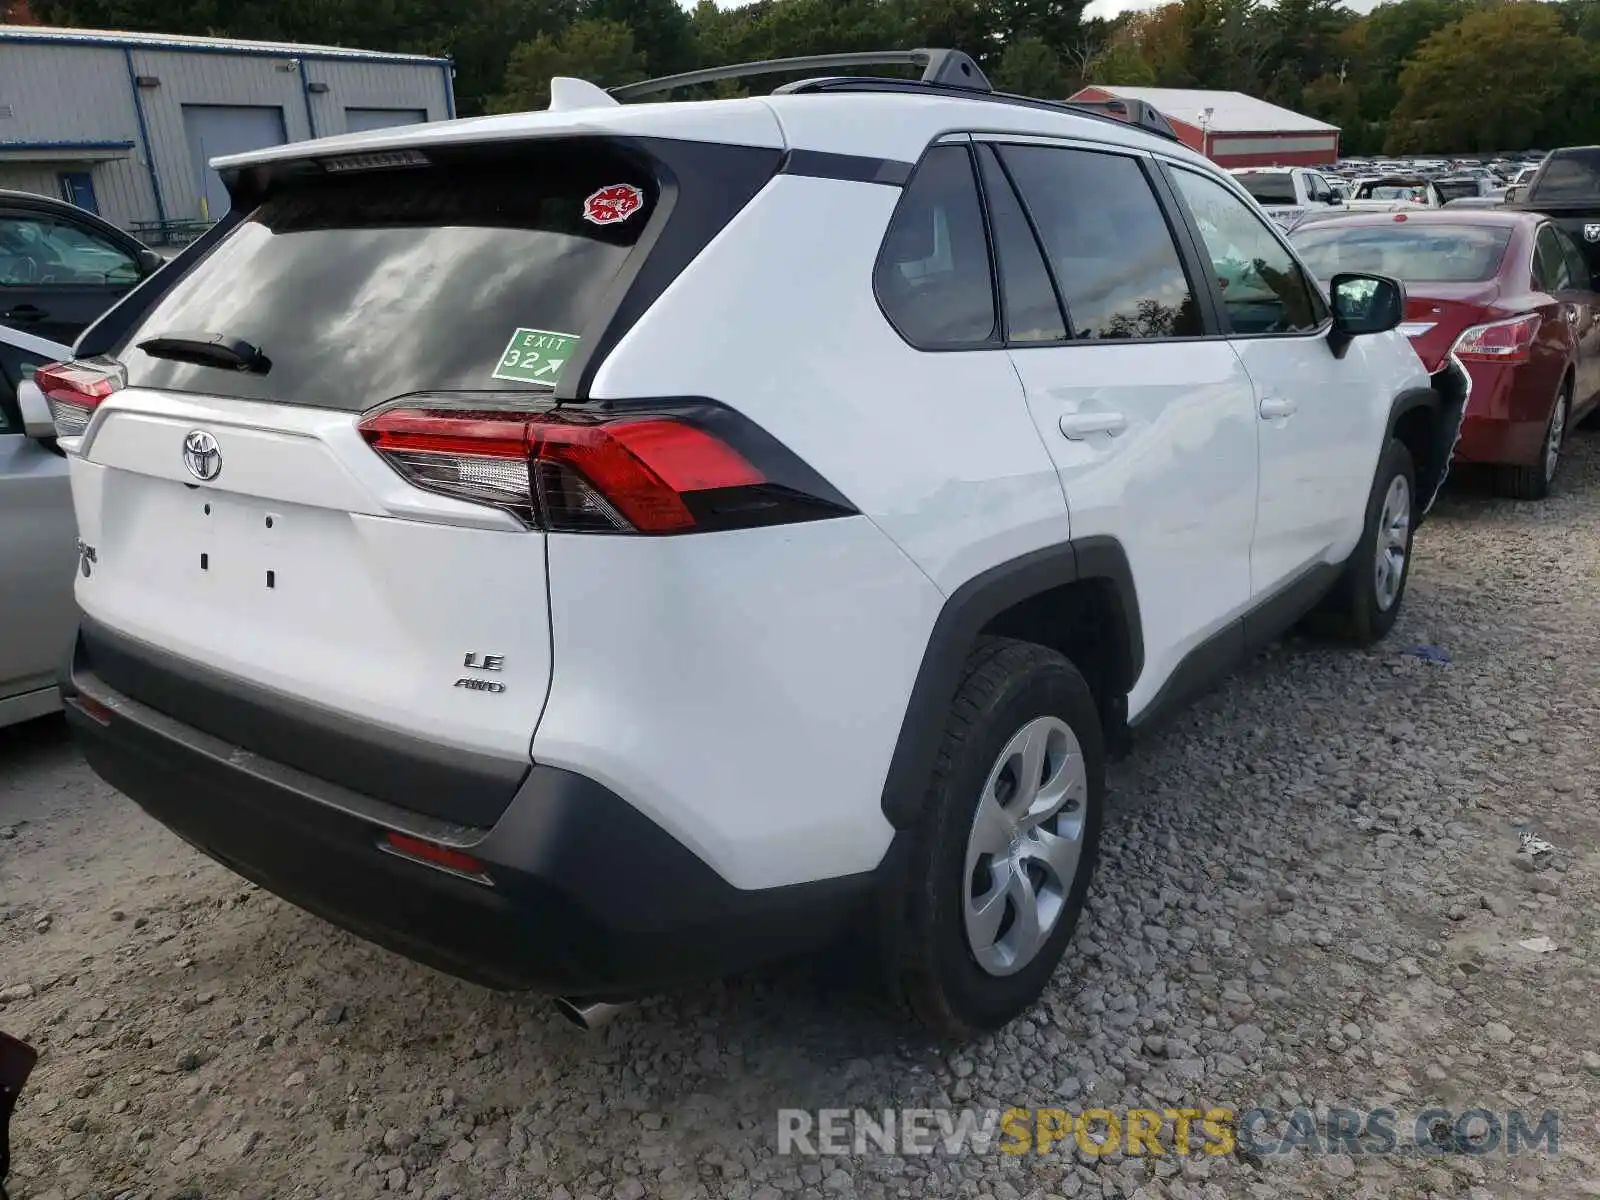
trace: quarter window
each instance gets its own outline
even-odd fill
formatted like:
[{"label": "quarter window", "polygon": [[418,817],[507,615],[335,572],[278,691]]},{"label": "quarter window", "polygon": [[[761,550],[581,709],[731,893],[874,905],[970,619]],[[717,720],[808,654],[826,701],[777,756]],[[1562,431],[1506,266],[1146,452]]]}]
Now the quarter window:
[{"label": "quarter window", "polygon": [[1298,263],[1268,227],[1238,196],[1220,183],[1191,171],[1176,168],[1172,173],[1176,185],[1193,216],[1212,266],[1233,333],[1246,335],[1309,332],[1321,325],[1322,308]]},{"label": "quarter window", "polygon": [[943,145],[929,150],[910,182],[891,221],[874,274],[875,291],[888,318],[906,340],[920,349],[950,349],[990,345],[995,341],[997,321],[989,250],[970,150],[964,145]]},{"label": "quarter window", "polygon": [[1144,172],[1137,160],[1121,155],[1040,146],[1007,145],[999,152],[1037,227],[1066,310],[1073,339],[1127,340],[1198,336],[1203,332],[1199,313],[1172,234]]},{"label": "quarter window", "polygon": [[69,223],[45,217],[0,215],[0,286],[101,285],[131,284],[139,281],[139,266],[132,257],[109,241]]}]

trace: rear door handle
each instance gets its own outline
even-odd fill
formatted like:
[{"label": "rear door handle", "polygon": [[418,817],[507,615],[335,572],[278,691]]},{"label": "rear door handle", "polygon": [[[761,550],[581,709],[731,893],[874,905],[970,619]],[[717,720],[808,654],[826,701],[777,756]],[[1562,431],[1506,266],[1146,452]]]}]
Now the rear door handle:
[{"label": "rear door handle", "polygon": [[27,323],[37,322],[46,318],[49,314],[45,311],[32,304],[20,304],[3,314],[3,319],[12,320]]},{"label": "rear door handle", "polygon": [[1295,400],[1284,397],[1269,397],[1261,400],[1259,406],[1259,415],[1265,419],[1281,418],[1291,415],[1297,411],[1298,405]]},{"label": "rear door handle", "polygon": [[1126,431],[1128,424],[1126,416],[1118,411],[1065,414],[1059,420],[1059,428],[1062,435],[1070,440],[1079,441],[1099,432],[1115,437]]}]

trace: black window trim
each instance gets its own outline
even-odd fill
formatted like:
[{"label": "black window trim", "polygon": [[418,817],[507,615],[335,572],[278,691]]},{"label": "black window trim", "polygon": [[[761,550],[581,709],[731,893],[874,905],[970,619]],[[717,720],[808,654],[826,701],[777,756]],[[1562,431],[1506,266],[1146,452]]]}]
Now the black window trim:
[{"label": "black window trim", "polygon": [[1241,200],[1248,212],[1252,209],[1246,192],[1229,178],[1165,157],[1154,156],[1171,200],[1187,232],[1190,251],[1199,261],[1220,329],[1225,330],[1224,337],[1231,341],[1271,339],[1293,339],[1310,340],[1326,338],[1332,327],[1332,313],[1321,288],[1294,251],[1283,230],[1270,220],[1261,222],[1271,237],[1278,242],[1294,265],[1300,270],[1320,315],[1319,324],[1306,331],[1248,333],[1233,331],[1215,275],[1215,271],[1194,216],[1171,174],[1174,170],[1184,170],[1200,177],[1217,181]]},{"label": "black window trim", "polygon": [[77,221],[67,214],[40,209],[8,205],[0,208],[0,220],[15,219],[44,223],[54,223],[76,229],[124,255],[134,267],[135,277],[127,281],[73,282],[22,282],[10,283],[0,280],[0,289],[56,290],[95,288],[118,289],[132,289],[145,278],[138,254],[131,252],[122,239],[110,237],[101,229],[84,222]]},{"label": "black window trim", "polygon": [[[1000,314],[999,321],[1004,349],[1012,350],[1021,349],[1056,348],[1072,343],[1070,311],[1033,216],[1012,174],[992,141],[969,140],[975,160],[976,175],[989,244]],[[1010,316],[1006,298],[1004,271],[999,255],[994,231],[989,192],[985,182],[982,166],[985,147],[1005,183],[1009,187],[1030,235],[1032,244],[1042,263],[1061,319],[1064,333],[1059,339],[1015,341],[1010,337]]]},{"label": "black window trim", "polygon": [[1018,350],[1145,345],[1226,340],[1227,335],[1215,297],[1208,288],[1197,287],[1196,278],[1210,280],[1210,261],[1196,256],[1183,224],[1186,210],[1177,209],[1173,192],[1157,167],[1155,157],[1143,149],[1080,139],[1054,138],[1039,134],[974,131],[972,140],[997,146],[1016,145],[1115,155],[1134,160],[1150,187],[1155,203],[1168,229],[1199,314],[1202,333],[1190,336],[1118,339],[1087,339],[1071,337],[1070,311],[1049,255],[1044,252],[1036,221],[1021,188],[1017,186],[1002,153],[995,155],[1012,186],[1040,249],[1070,333],[1065,341],[1017,343],[1006,348]]},{"label": "black window trim", "polygon": [[0,436],[24,436],[24,425],[20,407],[20,397],[16,394],[16,390],[5,351],[15,349],[8,343],[0,342]]},{"label": "black window trim", "polygon": [[[887,224],[872,268],[872,289],[874,301],[890,329],[911,349],[924,353],[961,353],[977,351],[999,351],[1005,349],[1005,321],[996,252],[990,218],[971,134],[949,133],[935,138],[924,148],[908,178]],[[877,286],[877,275],[889,245],[888,233],[914,189],[917,179],[934,151],[949,147],[958,147],[964,151],[978,204],[988,266],[994,321],[989,337],[981,340],[920,345],[902,330],[886,308]]]}]

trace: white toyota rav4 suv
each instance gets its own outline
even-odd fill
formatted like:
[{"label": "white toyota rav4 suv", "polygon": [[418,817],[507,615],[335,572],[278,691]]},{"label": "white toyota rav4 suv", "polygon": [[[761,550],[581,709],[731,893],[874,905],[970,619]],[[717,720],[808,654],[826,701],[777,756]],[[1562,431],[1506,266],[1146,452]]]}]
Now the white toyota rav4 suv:
[{"label": "white toyota rav4 suv", "polygon": [[1084,905],[1103,815],[1106,750],[1317,608],[1358,643],[1383,636],[1402,602],[1413,532],[1445,473],[1462,405],[1438,393],[1401,333],[1402,288],[1378,276],[1340,276],[1325,297],[1247,193],[1140,105],[1074,106],[996,94],[963,54],[920,51],[814,62],[913,61],[923,79],[816,77],[747,99],[630,105],[579,80],[556,80],[551,109],[285,145],[219,161],[234,202],[228,218],[86,333],[70,362],[40,372],[70,463],[80,538],[80,631],[63,681],[72,723],[95,770],[198,848],[299,905],[407,955],[489,985],[551,992],[577,1010],[871,930],[895,996],[930,1027],[958,1035],[1003,1024],[1040,996]]}]

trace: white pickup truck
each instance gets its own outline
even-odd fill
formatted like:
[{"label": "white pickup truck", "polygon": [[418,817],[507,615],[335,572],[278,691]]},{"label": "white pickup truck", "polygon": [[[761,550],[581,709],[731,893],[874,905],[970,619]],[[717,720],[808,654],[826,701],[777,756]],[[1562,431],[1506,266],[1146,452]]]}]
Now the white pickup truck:
[{"label": "white pickup truck", "polygon": [[1294,228],[1309,212],[1343,206],[1346,201],[1342,181],[1337,186],[1316,170],[1298,167],[1250,167],[1235,168],[1230,171],[1273,220],[1286,229]]},{"label": "white pickup truck", "polygon": [[1306,221],[1345,211],[1405,211],[1415,207],[1442,208],[1445,200],[1431,179],[1410,175],[1385,175],[1359,178],[1353,181],[1331,180],[1311,168],[1236,168],[1231,171],[1274,221],[1288,231]]}]

